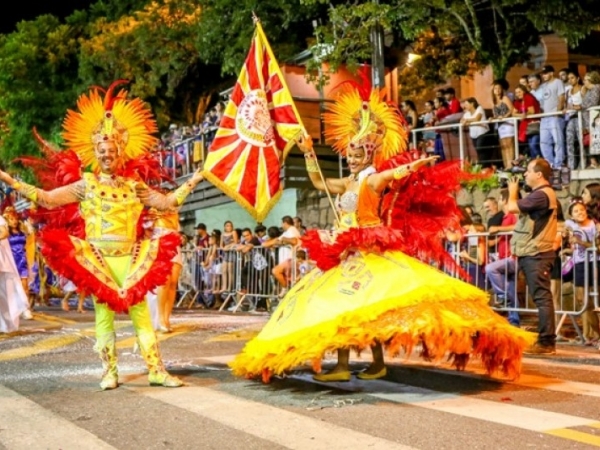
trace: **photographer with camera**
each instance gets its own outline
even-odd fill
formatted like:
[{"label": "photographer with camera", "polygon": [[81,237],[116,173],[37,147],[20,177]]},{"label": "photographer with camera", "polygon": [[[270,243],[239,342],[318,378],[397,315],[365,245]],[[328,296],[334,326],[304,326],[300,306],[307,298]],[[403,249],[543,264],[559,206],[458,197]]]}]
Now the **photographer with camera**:
[{"label": "photographer with camera", "polygon": [[555,323],[554,306],[550,283],[550,276],[555,258],[554,241],[556,236],[557,222],[557,201],[555,193],[549,181],[553,171],[547,159],[537,158],[529,162],[524,177],[525,185],[531,188],[531,193],[523,199],[518,199],[520,189],[518,177],[512,177],[508,182],[509,196],[507,208],[509,212],[519,214],[519,219],[514,229],[511,241],[511,252],[517,258],[519,270],[523,270],[530,293],[538,309],[538,339],[536,343],[524,352],[530,354],[555,354]]}]

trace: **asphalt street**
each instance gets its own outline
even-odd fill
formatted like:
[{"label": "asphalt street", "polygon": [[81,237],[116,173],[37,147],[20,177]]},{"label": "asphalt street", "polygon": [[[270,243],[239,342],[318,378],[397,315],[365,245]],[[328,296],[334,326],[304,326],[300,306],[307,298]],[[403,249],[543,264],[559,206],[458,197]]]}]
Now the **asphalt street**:
[{"label": "asphalt street", "polygon": [[[176,389],[148,387],[145,366],[139,354],[134,352],[135,337],[130,322],[122,315],[117,322],[120,388],[102,393],[97,386],[103,369],[94,351],[93,311],[80,314],[51,307],[34,312],[34,320],[24,322],[20,333],[0,336],[0,449],[304,449],[574,449],[600,447],[600,351],[572,343],[559,343],[557,356],[525,357],[523,375],[515,381],[486,377],[479,362],[473,360],[462,373],[452,369],[444,362],[425,362],[415,357],[387,359],[389,374],[382,380],[324,384],[313,381],[311,369],[303,366],[286,378],[275,378],[271,383],[235,378],[226,365],[259,330],[268,318],[266,314],[226,313],[198,310],[177,310],[173,319],[174,333],[160,335],[162,355],[170,371],[185,380],[186,386]],[[370,354],[353,355],[352,368],[358,372],[368,364]],[[333,354],[325,362],[325,366],[334,362]]]}]

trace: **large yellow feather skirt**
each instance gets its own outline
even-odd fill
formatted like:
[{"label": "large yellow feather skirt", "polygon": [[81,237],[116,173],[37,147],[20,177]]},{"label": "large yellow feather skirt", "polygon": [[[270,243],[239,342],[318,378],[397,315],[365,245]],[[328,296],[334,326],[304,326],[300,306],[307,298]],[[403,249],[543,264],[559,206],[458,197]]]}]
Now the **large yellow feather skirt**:
[{"label": "large yellow feather skirt", "polygon": [[512,326],[489,307],[487,294],[474,286],[453,278],[436,269],[400,252],[386,252],[382,254],[368,253],[356,253],[345,260],[338,266],[325,272],[315,269],[298,282],[283,300],[261,332],[250,341],[230,365],[236,375],[248,377],[262,377],[266,382],[274,374],[278,374],[310,361],[316,371],[320,371],[320,361],[326,353],[341,348],[365,349],[376,341],[383,342],[388,354],[393,356],[403,353],[409,355],[418,348],[422,357],[432,360],[449,357],[458,369],[462,369],[470,358],[480,359],[489,374],[500,372],[510,378],[517,378],[520,372],[523,350],[535,341],[535,335]]}]

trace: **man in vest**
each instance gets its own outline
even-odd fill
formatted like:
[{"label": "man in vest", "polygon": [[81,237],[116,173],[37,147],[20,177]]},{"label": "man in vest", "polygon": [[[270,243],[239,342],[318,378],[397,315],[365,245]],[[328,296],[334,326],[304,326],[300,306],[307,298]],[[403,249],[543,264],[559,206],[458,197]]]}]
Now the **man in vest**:
[{"label": "man in vest", "polygon": [[523,199],[519,200],[518,195],[520,189],[518,178],[514,177],[508,182],[509,196],[507,207],[508,212],[519,214],[519,219],[514,229],[511,241],[511,252],[517,258],[518,266],[524,273],[529,291],[538,309],[538,341],[524,353],[533,354],[555,354],[555,320],[553,300],[550,285],[550,275],[556,253],[553,249],[553,243],[556,236],[557,224],[557,201],[555,193],[549,182],[552,173],[552,169],[548,161],[539,157],[530,162],[524,175],[525,184],[531,189],[531,193]]}]

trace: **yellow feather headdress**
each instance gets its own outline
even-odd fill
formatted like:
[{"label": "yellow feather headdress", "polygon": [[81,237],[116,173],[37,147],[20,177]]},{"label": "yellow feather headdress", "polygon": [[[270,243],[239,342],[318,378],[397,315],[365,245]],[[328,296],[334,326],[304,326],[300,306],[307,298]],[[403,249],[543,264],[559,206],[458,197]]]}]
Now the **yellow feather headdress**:
[{"label": "yellow feather headdress", "polygon": [[351,80],[341,84],[342,90],[334,103],[323,116],[325,123],[325,137],[335,150],[345,156],[348,147],[355,148],[362,147],[369,158],[373,154],[373,162],[376,168],[384,161],[407,149],[407,132],[404,126],[400,113],[396,107],[384,101],[385,95],[385,89],[372,89],[366,68],[359,73],[362,80],[361,85]]},{"label": "yellow feather headdress", "polygon": [[[116,143],[123,162],[143,156],[156,144],[157,138],[151,135],[159,131],[151,111],[140,98],[127,99],[127,91],[121,90],[115,97],[114,92],[117,86],[127,82],[127,80],[117,80],[111,84],[106,91],[100,88],[93,88],[89,94],[82,94],[77,101],[77,107],[78,111],[68,110],[63,123],[63,136],[67,146],[77,154],[84,166],[91,166],[93,171],[97,171],[99,167],[95,157],[96,146],[101,142],[112,141]],[[104,99],[100,96],[104,92]]]}]

